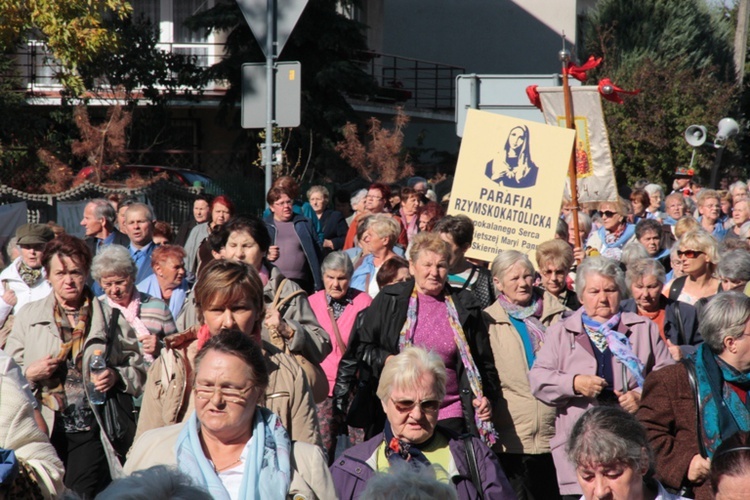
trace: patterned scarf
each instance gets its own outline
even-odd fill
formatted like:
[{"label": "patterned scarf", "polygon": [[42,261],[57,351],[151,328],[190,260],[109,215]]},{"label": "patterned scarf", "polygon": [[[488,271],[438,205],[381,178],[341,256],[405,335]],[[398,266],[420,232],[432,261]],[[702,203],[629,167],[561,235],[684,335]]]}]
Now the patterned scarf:
[{"label": "patterned scarf", "polygon": [[712,353],[708,347],[702,344],[692,356],[695,363],[699,395],[703,403],[702,417],[704,434],[703,438],[709,458],[712,458],[720,443],[738,431],[750,431],[750,410],[730,385],[738,386],[746,391],[750,390],[750,375],[739,372]]},{"label": "patterned scarf", "polygon": [[18,272],[20,277],[24,282],[27,286],[32,287],[42,278],[42,268],[35,269],[28,266],[20,259],[18,266]]},{"label": "patterned scarf", "polygon": [[620,362],[626,366],[636,380],[639,387],[643,387],[644,379],[643,372],[644,368],[644,364],[635,354],[632,349],[632,346],[627,336],[615,330],[620,321],[620,313],[615,315],[603,324],[591,318],[584,312],[582,316],[584,329],[591,340],[600,352],[604,353],[608,347],[612,353]]},{"label": "patterned scarf", "polygon": [[[453,332],[458,351],[473,393],[476,398],[482,398],[483,394],[481,376],[471,354],[470,349],[460,322],[456,308],[451,295],[446,294],[445,299],[450,327]],[[417,323],[418,301],[418,293],[415,285],[409,300],[406,320],[400,333],[399,344],[400,352],[407,346],[411,345]],[[490,448],[497,440],[497,435],[491,421],[484,422],[480,420],[475,412],[474,417],[479,436]]]},{"label": "patterned scarf", "polygon": [[503,293],[498,296],[497,301],[510,316],[515,319],[523,322],[531,335],[529,335],[532,345],[534,353],[537,353],[544,341],[546,328],[540,321],[543,308],[543,300],[535,291],[529,306],[524,307],[511,303]]},{"label": "patterned scarf", "polygon": [[[88,331],[89,321],[92,309],[93,295],[89,288],[85,286],[82,298],[82,303],[78,311],[78,320],[74,327],[62,326],[69,324],[62,319],[66,317],[66,312],[56,300],[53,307],[54,320],[63,340],[58,358],[65,360],[70,354],[75,366],[78,371],[83,372],[82,362],[84,351],[84,345]],[[41,403],[54,411],[60,411],[68,406],[64,386],[64,382],[60,377],[54,375],[41,386]]]},{"label": "patterned scarf", "polygon": [[334,315],[334,319],[338,320],[343,313],[347,306],[351,304],[353,300],[353,289],[350,287],[344,297],[340,299],[333,299],[327,292],[325,295],[328,306],[332,309]]},{"label": "patterned scarf", "polygon": [[385,455],[388,461],[391,466],[395,465],[400,462],[405,462],[416,468],[423,466],[429,466],[430,462],[421,450],[429,445],[435,437],[434,433],[426,442],[419,444],[407,443],[395,437],[391,428],[390,423],[386,422],[384,429]]},{"label": "patterned scarf", "polygon": [[153,363],[154,359],[152,355],[143,353],[142,338],[151,335],[151,333],[143,322],[139,316],[141,303],[138,290],[133,290],[132,299],[127,306],[122,306],[113,301],[107,295],[106,299],[109,306],[114,309],[119,309],[129,324],[136,331],[139,341],[139,347],[143,355],[147,367]]},{"label": "patterned scarf", "polygon": [[402,208],[399,211],[400,217],[406,230],[408,241],[410,241],[419,231],[418,223],[419,221],[419,216],[415,213],[412,217],[411,223],[409,222],[407,217]]}]

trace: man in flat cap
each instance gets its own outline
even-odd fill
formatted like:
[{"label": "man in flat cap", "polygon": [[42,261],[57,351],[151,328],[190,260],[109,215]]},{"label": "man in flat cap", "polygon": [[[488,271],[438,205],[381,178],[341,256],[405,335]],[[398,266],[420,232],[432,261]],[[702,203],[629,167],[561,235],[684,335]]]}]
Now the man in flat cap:
[{"label": "man in flat cap", "polygon": [[3,347],[12,326],[11,314],[14,315],[27,303],[45,298],[51,292],[52,288],[46,279],[46,275],[42,265],[42,256],[46,243],[54,238],[54,234],[51,228],[44,224],[26,224],[19,227],[16,232],[17,244],[20,254],[9,266],[0,273],[0,338],[0,348]]}]

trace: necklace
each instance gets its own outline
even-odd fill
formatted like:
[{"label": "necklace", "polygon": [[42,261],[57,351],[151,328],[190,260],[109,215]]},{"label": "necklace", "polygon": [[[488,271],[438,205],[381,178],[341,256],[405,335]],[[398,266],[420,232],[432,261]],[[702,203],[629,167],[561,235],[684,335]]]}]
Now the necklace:
[{"label": "necklace", "polygon": [[238,458],[238,459],[228,465],[221,468],[217,468],[212,462],[215,473],[218,473],[228,469],[241,462],[241,457]]}]

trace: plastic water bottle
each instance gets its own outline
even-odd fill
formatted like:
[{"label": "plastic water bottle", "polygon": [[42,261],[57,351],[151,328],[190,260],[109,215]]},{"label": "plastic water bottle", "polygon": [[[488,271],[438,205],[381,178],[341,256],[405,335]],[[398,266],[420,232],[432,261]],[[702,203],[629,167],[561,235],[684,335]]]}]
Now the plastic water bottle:
[{"label": "plastic water bottle", "polygon": [[102,355],[102,351],[97,349],[91,359],[90,366],[89,395],[89,400],[91,404],[100,405],[104,404],[106,399],[106,394],[95,389],[94,379],[94,375],[97,375],[102,372],[107,368],[106,363]]}]

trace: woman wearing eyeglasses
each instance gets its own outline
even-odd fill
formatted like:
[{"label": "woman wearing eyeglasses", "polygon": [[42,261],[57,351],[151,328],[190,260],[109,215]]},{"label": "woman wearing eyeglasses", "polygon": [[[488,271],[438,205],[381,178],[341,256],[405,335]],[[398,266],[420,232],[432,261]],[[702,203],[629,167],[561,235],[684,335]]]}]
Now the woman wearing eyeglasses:
[{"label": "woman wearing eyeglasses", "polygon": [[[601,216],[602,226],[591,234],[585,245],[587,254],[591,255],[600,254],[606,257],[619,261],[622,255],[622,251],[626,244],[635,238],[635,224],[628,223],[627,219],[629,210],[626,201],[619,197],[617,201],[609,201],[600,203],[599,212]],[[579,262],[584,257],[577,248],[576,258]]]},{"label": "woman wearing eyeglasses", "polygon": [[261,347],[242,331],[224,330],[207,340],[194,359],[194,382],[191,393],[195,402],[195,408],[183,423],[149,431],[136,442],[126,464],[126,474],[158,465],[175,466],[198,486],[207,491],[212,498],[220,500],[256,498],[274,500],[290,498],[335,498],[335,492],[322,450],[316,446],[301,442],[293,442],[276,414],[260,405],[265,397],[272,377],[273,365],[268,364]]},{"label": "woman wearing eyeglasses", "polygon": [[[510,486],[497,459],[489,448],[476,437],[463,438],[438,424],[438,413],[446,391],[446,368],[440,356],[434,352],[411,346],[388,360],[383,368],[377,390],[386,418],[385,430],[367,441],[348,450],[334,462],[331,471],[338,498],[350,499],[359,497],[370,479],[378,473],[387,472],[390,467],[433,467],[437,480],[455,486],[458,499],[515,499],[516,495]],[[472,477],[471,464],[475,467],[477,477]],[[467,455],[466,446],[471,446],[472,453]],[[469,462],[472,455],[474,464]]]},{"label": "woman wearing eyeglasses", "polygon": [[165,337],[165,348],[149,370],[136,437],[148,430],[185,421],[194,409],[195,402],[192,380],[195,365],[194,360],[201,347],[223,329],[238,329],[260,345],[269,370],[269,382],[260,403],[277,415],[293,440],[322,445],[313,397],[303,371],[294,359],[267,342],[261,340],[261,326],[264,319],[263,285],[257,271],[243,262],[214,259],[201,270],[194,291],[194,298],[201,323],[181,333]]},{"label": "woman wearing eyeglasses", "polygon": [[678,300],[692,305],[697,304],[700,299],[710,297],[722,290],[720,280],[715,274],[716,268],[720,260],[717,240],[704,230],[695,230],[684,234],[679,241],[679,249],[676,254],[682,262],[682,276],[673,280],[665,286],[663,294],[674,300]]}]

